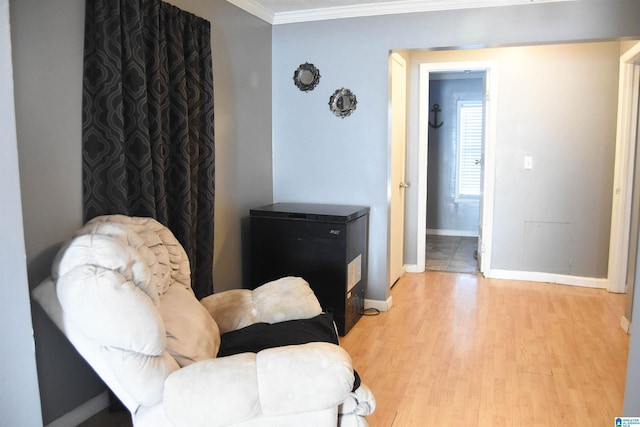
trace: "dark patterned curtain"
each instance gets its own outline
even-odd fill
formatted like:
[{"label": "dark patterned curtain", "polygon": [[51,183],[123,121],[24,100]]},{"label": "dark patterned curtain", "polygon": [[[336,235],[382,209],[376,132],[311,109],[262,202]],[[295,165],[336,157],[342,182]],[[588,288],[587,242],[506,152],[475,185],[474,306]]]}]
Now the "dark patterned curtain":
[{"label": "dark patterned curtain", "polygon": [[120,214],[152,217],[170,228],[187,252],[191,265],[193,288],[199,299],[212,293],[214,185],[213,81],[209,22],[158,0],[86,0],[83,107],[83,196],[85,221],[102,214]]}]

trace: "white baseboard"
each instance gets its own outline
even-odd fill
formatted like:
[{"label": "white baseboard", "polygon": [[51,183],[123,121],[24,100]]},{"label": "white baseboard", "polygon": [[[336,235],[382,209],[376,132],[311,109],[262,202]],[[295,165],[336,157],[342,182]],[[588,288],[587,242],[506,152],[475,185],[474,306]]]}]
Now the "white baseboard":
[{"label": "white baseboard", "polygon": [[406,266],[405,264],[405,271],[408,273],[423,273],[426,271],[425,270],[424,266],[420,267],[416,264],[410,264],[412,265],[407,264]]},{"label": "white baseboard", "polygon": [[365,299],[364,304],[365,310],[371,308],[376,309],[382,312],[390,311],[393,303],[390,295],[385,302],[385,300],[377,300]]},{"label": "white baseboard", "polygon": [[429,235],[449,236],[462,237],[478,237],[478,231],[459,230],[445,229],[427,229],[426,234]]},{"label": "white baseboard", "polygon": [[622,316],[621,318],[620,325],[623,330],[628,334],[630,335],[631,333],[631,322],[625,317],[627,316]]},{"label": "white baseboard", "polygon": [[[511,270],[490,269],[482,275],[488,278],[515,280],[549,283],[604,289],[608,289],[608,280],[604,278],[594,278],[547,273],[519,271]],[[424,273],[426,269],[419,267],[417,264],[405,265],[407,273]]]},{"label": "white baseboard", "polygon": [[62,427],[75,426],[85,421],[91,417],[109,406],[109,394],[107,390],[93,398],[76,408],[58,418],[50,423],[45,426],[47,427]]},{"label": "white baseboard", "polygon": [[484,276],[488,278],[513,280],[530,281],[548,283],[595,288],[606,289],[608,286],[608,279],[593,278],[549,273],[519,271],[492,269],[484,273]]}]

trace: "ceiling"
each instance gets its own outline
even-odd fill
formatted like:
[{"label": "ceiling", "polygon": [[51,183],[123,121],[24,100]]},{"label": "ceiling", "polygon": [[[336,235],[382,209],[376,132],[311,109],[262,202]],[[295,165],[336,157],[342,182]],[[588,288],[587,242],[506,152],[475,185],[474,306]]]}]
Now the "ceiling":
[{"label": "ceiling", "polygon": [[518,5],[578,0],[226,0],[229,2],[273,25],[300,22],[368,16],[456,9]]}]

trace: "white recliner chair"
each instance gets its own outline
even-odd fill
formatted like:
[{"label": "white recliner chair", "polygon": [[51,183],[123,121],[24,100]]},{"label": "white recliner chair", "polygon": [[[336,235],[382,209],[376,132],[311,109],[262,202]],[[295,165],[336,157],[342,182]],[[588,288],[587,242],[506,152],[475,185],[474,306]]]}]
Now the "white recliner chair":
[{"label": "white recliner chair", "polygon": [[374,411],[375,399],[364,383],[354,390],[354,373],[349,355],[339,345],[323,342],[289,345],[217,358],[222,334],[262,322],[272,324],[297,319],[309,319],[321,314],[321,307],[305,280],[290,277],[271,282],[253,290],[233,290],[214,294],[198,302],[190,286],[190,267],[185,251],[168,229],[153,219],[112,215],[98,217],[87,223],[60,251],[54,262],[51,277],[34,289],[33,296],[72,344],[129,410],[135,426],[306,426],[367,426],[365,416]]}]

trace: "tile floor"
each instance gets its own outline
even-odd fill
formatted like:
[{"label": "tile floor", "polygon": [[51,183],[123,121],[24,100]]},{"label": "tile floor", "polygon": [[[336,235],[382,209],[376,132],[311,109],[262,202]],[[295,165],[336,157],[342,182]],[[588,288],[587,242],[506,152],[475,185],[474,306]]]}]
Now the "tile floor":
[{"label": "tile floor", "polygon": [[478,239],[474,237],[443,236],[435,235],[428,235],[426,242],[426,269],[430,271],[443,271],[461,273],[474,273],[478,271],[477,261],[475,257],[475,252],[477,249]]}]

